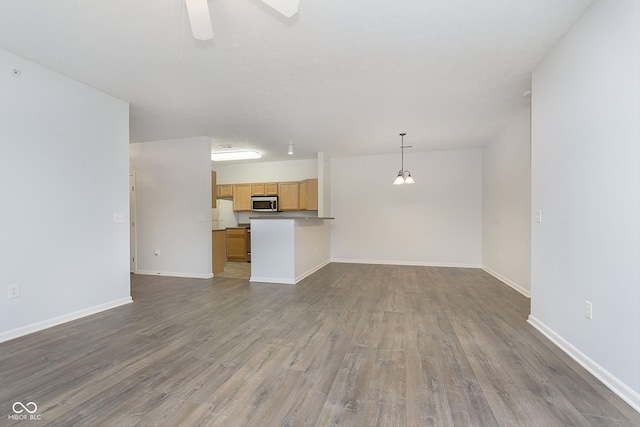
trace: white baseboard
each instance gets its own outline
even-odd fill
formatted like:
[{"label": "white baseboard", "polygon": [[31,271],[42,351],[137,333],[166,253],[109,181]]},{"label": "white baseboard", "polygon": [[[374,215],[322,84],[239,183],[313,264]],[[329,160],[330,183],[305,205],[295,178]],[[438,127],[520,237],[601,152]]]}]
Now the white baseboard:
[{"label": "white baseboard", "polygon": [[330,262],[340,263],[363,264],[391,265],[412,266],[441,267],[468,268],[481,268],[481,264],[453,263],[431,262],[405,261],[389,260],[372,260],[350,259],[340,259],[332,258]]},{"label": "white baseboard", "polygon": [[535,317],[530,315],[527,321],[536,329],[590,373],[638,412],[640,412],[640,395],[596,363],[573,346]]},{"label": "white baseboard", "polygon": [[300,281],[314,273],[330,263],[331,261],[328,260],[312,268],[306,272],[298,276],[294,279],[285,278],[261,277],[257,277],[253,276],[248,280],[251,282],[274,283],[285,284],[296,284],[300,282]]},{"label": "white baseboard", "polygon": [[486,272],[506,284],[526,297],[530,299],[530,291],[524,288],[516,283],[496,272],[492,270],[485,266],[480,267]]},{"label": "white baseboard", "polygon": [[0,343],[36,332],[71,321],[75,320],[133,302],[132,297],[127,297],[121,299],[98,305],[70,313],[50,319],[31,324],[26,326],[0,333]]},{"label": "white baseboard", "polygon": [[209,279],[214,277],[213,273],[206,274],[184,273],[167,272],[159,271],[155,271],[137,270],[134,274],[163,276],[172,277],[186,278]]},{"label": "white baseboard", "polygon": [[312,268],[306,272],[296,277],[295,282],[296,283],[297,283],[316,272],[327,265],[332,261],[328,260],[327,260],[323,262]]},{"label": "white baseboard", "polygon": [[271,283],[278,284],[296,284],[296,281],[292,279],[278,278],[268,277],[264,278],[251,276],[249,280],[251,282]]}]

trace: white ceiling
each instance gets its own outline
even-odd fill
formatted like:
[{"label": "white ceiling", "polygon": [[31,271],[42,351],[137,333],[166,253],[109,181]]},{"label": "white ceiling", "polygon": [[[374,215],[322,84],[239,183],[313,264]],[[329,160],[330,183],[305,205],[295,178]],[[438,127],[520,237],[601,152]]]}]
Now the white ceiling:
[{"label": "white ceiling", "polygon": [[481,146],[506,125],[513,114],[530,104],[521,94],[530,88],[530,73],[538,62],[594,0],[300,0],[299,13],[289,20],[258,0],[208,0],[215,38],[210,42],[195,41],[191,35],[183,0],[3,0],[0,4],[0,46],[131,103],[131,142],[207,135],[214,138],[213,145],[226,144],[263,151],[265,160],[285,160],[289,141],[294,142],[295,158],[311,158],[320,150],[332,156],[397,153],[400,145],[399,132],[406,132],[405,143],[415,151]]}]

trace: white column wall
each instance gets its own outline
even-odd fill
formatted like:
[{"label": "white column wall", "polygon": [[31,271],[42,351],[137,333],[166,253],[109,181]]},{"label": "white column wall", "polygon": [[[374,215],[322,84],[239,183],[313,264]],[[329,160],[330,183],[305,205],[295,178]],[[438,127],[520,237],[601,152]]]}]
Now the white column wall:
[{"label": "white column wall", "polygon": [[[0,216],[0,342],[9,339],[122,304],[131,302],[129,277],[128,104],[4,50],[0,50],[0,190],[2,207]],[[8,285],[18,284],[20,297],[7,300]],[[114,214],[122,214],[122,223],[114,223]],[[21,71],[20,78],[13,74],[13,69]]]},{"label": "white column wall", "polygon": [[[640,81],[640,3],[636,0],[595,1],[585,14],[535,69],[532,77],[532,211],[532,312],[530,321],[640,411]],[[593,320],[585,318],[585,300],[593,303]],[[542,223],[535,223],[536,210],[542,210]]]},{"label": "white column wall", "polygon": [[294,219],[270,219],[268,220],[251,220],[251,282],[257,282],[295,284],[295,244]]},{"label": "white column wall", "polygon": [[511,123],[491,142],[483,147],[483,210],[482,265],[484,269],[526,296],[530,296],[530,155],[530,107],[515,115]]},{"label": "white column wall", "polygon": [[[211,200],[210,140],[206,137],[193,138],[136,143],[130,145],[130,157],[131,171],[136,174],[137,189],[136,194],[137,237],[137,274],[157,274],[170,276],[204,278],[212,277]],[[155,255],[155,250],[159,250],[159,255]]]}]

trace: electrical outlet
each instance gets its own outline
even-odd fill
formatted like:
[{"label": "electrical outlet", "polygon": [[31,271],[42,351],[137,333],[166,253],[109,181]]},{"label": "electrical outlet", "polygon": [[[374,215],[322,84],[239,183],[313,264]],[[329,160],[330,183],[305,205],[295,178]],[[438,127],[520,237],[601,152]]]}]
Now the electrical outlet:
[{"label": "electrical outlet", "polygon": [[542,210],[537,210],[536,215],[536,222],[538,223],[542,223]]},{"label": "electrical outlet", "polygon": [[156,256],[159,256],[160,255],[160,251],[161,250],[157,249],[154,251],[154,255]]},{"label": "electrical outlet", "polygon": [[592,303],[588,301],[585,301],[585,317],[589,319],[590,320],[592,320]]},{"label": "electrical outlet", "polygon": [[19,287],[19,285],[17,284],[13,284],[8,286],[8,299],[11,299],[16,298],[20,296]]}]

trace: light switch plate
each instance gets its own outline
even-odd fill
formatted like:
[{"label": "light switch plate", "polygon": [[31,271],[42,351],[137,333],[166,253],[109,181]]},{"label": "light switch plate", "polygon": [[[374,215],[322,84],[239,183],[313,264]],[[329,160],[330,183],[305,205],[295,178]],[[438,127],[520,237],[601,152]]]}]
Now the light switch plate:
[{"label": "light switch plate", "polygon": [[542,223],[542,210],[537,210],[536,215],[536,222],[538,223]]},{"label": "light switch plate", "polygon": [[113,216],[113,222],[116,223],[124,223],[124,214],[122,213],[114,213]]}]

